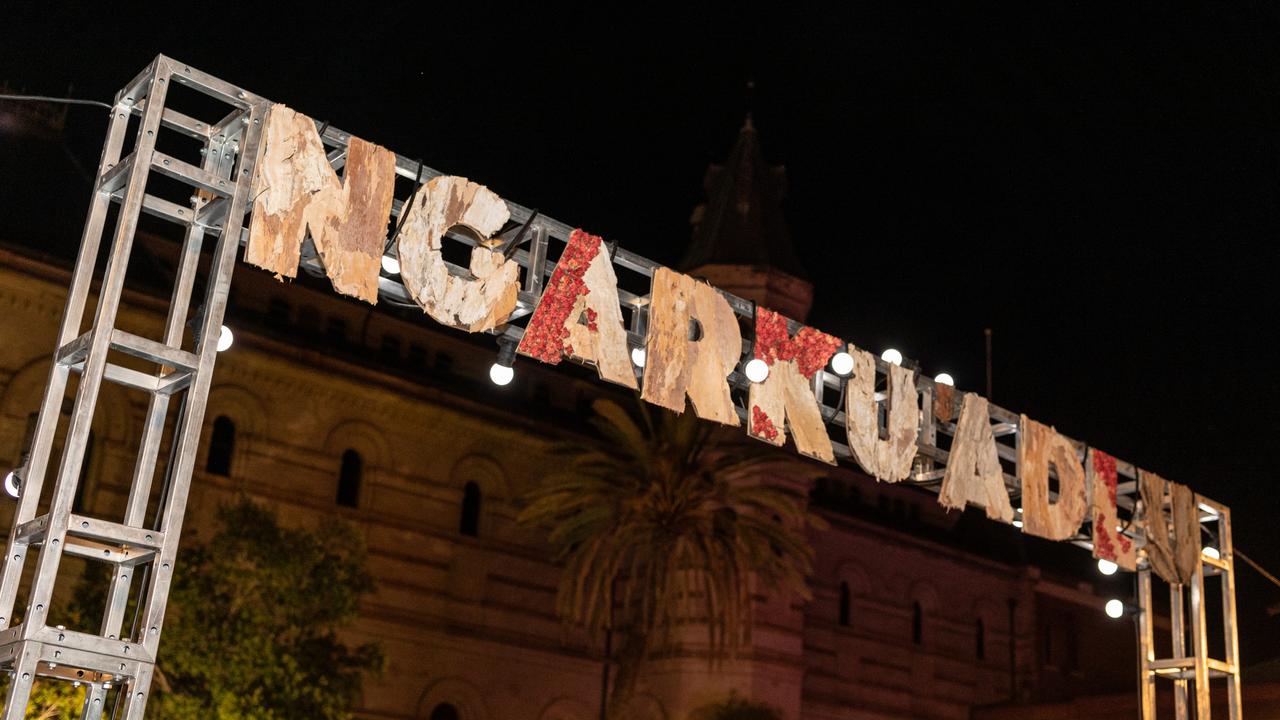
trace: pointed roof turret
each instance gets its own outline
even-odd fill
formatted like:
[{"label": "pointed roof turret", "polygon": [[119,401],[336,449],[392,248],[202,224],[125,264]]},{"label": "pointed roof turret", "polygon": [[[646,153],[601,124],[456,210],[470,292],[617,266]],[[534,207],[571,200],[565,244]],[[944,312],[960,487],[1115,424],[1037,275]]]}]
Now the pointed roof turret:
[{"label": "pointed roof turret", "polygon": [[782,210],[787,188],[785,168],[781,165],[771,166],[765,162],[752,116],[749,112],[725,164],[711,164],[704,177],[705,202],[696,207],[691,218],[693,239],[679,266],[685,270],[712,265],[767,266],[802,279],[807,275],[796,254]]}]

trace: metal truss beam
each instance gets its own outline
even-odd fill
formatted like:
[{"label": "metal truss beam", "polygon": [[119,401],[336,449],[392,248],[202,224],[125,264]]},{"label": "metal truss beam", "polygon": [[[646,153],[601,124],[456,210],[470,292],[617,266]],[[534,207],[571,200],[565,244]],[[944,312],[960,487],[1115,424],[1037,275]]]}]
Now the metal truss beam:
[{"label": "metal truss beam", "polygon": [[[0,575],[0,665],[14,675],[0,720],[21,720],[36,676],[89,683],[83,718],[100,718],[112,686],[126,718],[140,720],[146,702],[162,625],[236,252],[247,240],[245,220],[268,100],[167,57],[159,56],[116,96],[29,459],[22,471],[23,487]],[[1217,673],[1228,677],[1232,720],[1239,720],[1239,680],[1229,514],[1226,508],[1200,497],[1202,530],[1217,533],[1222,561],[1205,561],[1190,588],[1192,655],[1176,643],[1174,659],[1157,660],[1151,651],[1150,570],[1140,570],[1139,646],[1143,657],[1143,709],[1156,677],[1174,677],[1181,707],[1187,706],[1187,679],[1195,680],[1197,708],[1207,708],[1207,679]],[[123,519],[87,518],[72,508],[99,389],[106,380],[149,394],[147,416]],[[162,339],[143,338],[115,326],[138,217],[142,212],[180,227],[184,238]],[[111,564],[114,573],[98,633],[71,631],[46,624],[53,589],[64,553]],[[499,331],[514,341],[523,336],[518,321],[532,312],[554,267],[552,245],[567,242],[574,226],[539,213],[531,225],[531,244],[512,255],[525,274],[515,319]],[[934,415],[935,382],[924,376],[917,379],[922,414],[917,471],[907,482],[937,492],[956,425]],[[623,248],[610,248],[613,265],[636,276],[645,287],[619,287],[620,304],[630,317],[628,340],[633,347],[643,347],[647,328],[648,280],[660,265]],[[1224,661],[1211,660],[1204,647],[1203,576],[1221,573],[1229,643]],[[852,460],[844,436],[845,416],[840,404],[842,377],[820,369],[813,388],[839,460]],[[988,410],[1009,490],[1018,495],[1019,415],[991,403]],[[168,105],[168,89],[176,83],[227,105],[217,118],[199,118]],[[83,322],[110,205],[118,206],[109,257],[102,273],[97,307],[87,328]],[[166,464],[155,520],[146,519],[172,397],[180,397],[172,428],[172,461]],[[70,374],[81,375],[57,470],[47,474]],[[1118,506],[1131,518],[1138,509],[1137,468],[1119,460]],[[327,124],[317,124],[334,168],[343,167],[351,135]],[[200,158],[186,159],[155,149],[160,133],[173,133],[201,144]],[[191,300],[199,278],[201,249],[211,238],[215,244],[201,308],[192,319]],[[400,177],[425,181],[443,174],[397,153],[395,170]],[[394,276],[379,278],[379,296],[396,303],[413,303],[408,292]],[[185,198],[166,198],[146,185],[153,174],[188,189]],[[37,552],[24,610],[15,614],[20,584],[32,552]],[[737,315],[752,319],[754,303],[721,291]],[[513,232],[535,214],[530,209],[508,201]],[[114,353],[158,366],[149,374],[110,360]],[[315,275],[324,273],[313,249],[303,254],[302,267]],[[735,371],[728,380],[740,393],[750,387],[745,375]],[[474,246],[477,241],[466,234],[449,234],[450,241]],[[393,217],[398,220],[409,195],[393,202]],[[190,321],[198,327],[189,342],[183,333]],[[1089,536],[1081,533],[1072,542],[1089,548]],[[888,366],[877,358],[878,373],[887,375]],[[1086,444],[1072,441],[1083,460]],[[1186,627],[1180,612],[1174,619],[1177,628]],[[126,130],[137,123],[131,144]]]}]

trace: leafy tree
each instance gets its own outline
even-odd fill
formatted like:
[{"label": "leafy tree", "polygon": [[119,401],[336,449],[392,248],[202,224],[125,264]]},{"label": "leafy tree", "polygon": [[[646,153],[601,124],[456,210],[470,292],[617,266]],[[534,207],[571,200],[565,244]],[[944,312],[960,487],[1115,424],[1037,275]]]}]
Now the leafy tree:
[{"label": "leafy tree", "polygon": [[[346,720],[360,689],[364,673],[382,669],[382,655],[374,644],[349,648],[337,638],[336,631],[355,617],[360,599],[373,590],[372,578],[364,569],[364,547],[358,535],[346,524],[330,522],[317,533],[281,527],[274,512],[243,499],[218,510],[218,529],[208,543],[189,543],[181,550],[170,597],[147,717],[154,720],[280,720],[303,717],[327,720]],[[84,690],[73,690],[69,684],[39,684],[33,697],[47,714],[41,720],[71,720],[78,719]],[[68,614],[77,618],[100,618],[104,579],[93,564],[77,588]]]},{"label": "leafy tree", "polygon": [[727,700],[703,706],[690,714],[690,720],[782,720],[782,715],[774,706],[749,700],[739,697],[734,691]]},{"label": "leafy tree", "polygon": [[802,531],[804,525],[822,523],[807,511],[803,494],[767,480],[778,455],[763,445],[725,445],[712,439],[713,426],[688,413],[677,415],[641,402],[637,418],[609,400],[596,400],[594,423],[605,440],[600,446],[564,445],[565,471],[547,478],[529,497],[520,521],[549,528],[549,540],[565,567],[558,587],[557,611],[566,621],[584,627],[595,636],[615,630],[624,641],[618,656],[618,676],[609,697],[610,714],[616,716],[625,706],[641,666],[655,649],[671,642],[675,625],[691,620],[705,624],[711,661],[734,654],[749,638],[751,601],[749,581],[753,572],[765,587],[810,598],[806,581],[813,553]]}]

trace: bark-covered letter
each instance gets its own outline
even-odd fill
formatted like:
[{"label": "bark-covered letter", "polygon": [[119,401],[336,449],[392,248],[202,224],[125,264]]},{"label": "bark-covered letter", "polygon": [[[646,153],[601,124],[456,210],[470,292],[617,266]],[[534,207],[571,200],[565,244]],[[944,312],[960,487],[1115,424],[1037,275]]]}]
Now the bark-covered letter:
[{"label": "bark-covered letter", "polygon": [[[737,364],[741,353],[741,334],[735,314],[725,298],[711,285],[665,268],[655,270],[652,282],[648,336],[642,396],[645,400],[676,412],[683,412],[687,395],[699,417],[732,426],[741,424],[731,399],[727,378]],[[698,339],[691,339],[691,319],[701,329]]]},{"label": "bark-covered letter", "polygon": [[272,271],[279,277],[296,277],[302,243],[309,227],[319,257],[336,291],[376,304],[379,272],[394,191],[395,157],[389,150],[353,137],[350,141],[341,180],[331,167],[313,120],[283,105],[272,105],[267,118],[264,153],[255,170],[253,211],[244,261]]}]

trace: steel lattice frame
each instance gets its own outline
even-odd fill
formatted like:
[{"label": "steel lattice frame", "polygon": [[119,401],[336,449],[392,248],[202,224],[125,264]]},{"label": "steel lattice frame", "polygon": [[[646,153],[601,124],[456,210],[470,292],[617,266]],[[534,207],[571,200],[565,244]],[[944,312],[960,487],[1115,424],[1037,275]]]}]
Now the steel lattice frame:
[{"label": "steel lattice frame", "polygon": [[[37,675],[88,684],[83,718],[100,718],[113,684],[126,718],[141,719],[148,697],[181,528],[237,249],[248,237],[244,226],[268,100],[161,55],[115,97],[98,175],[34,437],[0,579],[0,664],[13,675],[1,720],[21,720]],[[1210,676],[1227,676],[1231,719],[1241,718],[1230,515],[1225,507],[1197,495],[1203,529],[1218,540],[1219,560],[1205,555],[1189,591],[1193,654],[1185,655],[1182,587],[1174,587],[1174,659],[1156,660],[1153,648],[1150,569],[1139,570],[1141,693],[1143,720],[1155,718],[1155,679],[1173,678],[1179,718],[1186,718],[1188,680],[1194,680],[1197,718],[1208,718]],[[124,517],[118,522],[77,515],[72,508],[99,389],[104,379],[149,393],[149,406]],[[183,245],[162,341],[144,338],[115,327],[136,225],[142,212],[170,221],[182,229]],[[96,634],[47,626],[47,614],[63,553],[109,563],[114,572],[100,629]],[[556,263],[548,260],[551,243],[566,243],[574,227],[540,214],[533,220],[530,246],[513,255],[525,274],[514,321],[531,314]],[[918,376],[922,411],[916,471],[908,482],[937,491],[956,426],[933,415],[934,381]],[[1204,575],[1221,573],[1227,652],[1223,661],[1209,659],[1205,639]],[[839,401],[842,377],[818,370],[813,389],[830,428],[837,458],[852,461],[844,436],[844,414]],[[1008,489],[1018,494],[1018,415],[991,404],[989,410]],[[209,123],[165,106],[171,84],[187,87],[231,109],[218,120]],[[81,374],[59,464],[50,493],[45,493],[47,469],[71,372]],[[620,302],[630,317],[629,344],[644,347],[648,289],[619,287]],[[91,323],[83,327],[100,244],[112,205],[118,206],[114,234]],[[173,397],[180,396],[155,522],[146,518]],[[1140,512],[1135,465],[1119,461],[1119,506],[1129,519]],[[157,137],[170,134],[196,140],[202,159],[193,164],[156,149]],[[613,264],[647,281],[659,264],[621,248],[612,249]],[[351,135],[326,124],[318,125],[334,169],[342,167]],[[194,193],[185,205],[148,191],[147,180],[159,174]],[[421,182],[442,174],[397,154],[397,175]],[[14,611],[30,552],[38,551],[25,609],[16,625]],[[379,295],[392,302],[413,303],[405,287],[391,276],[379,279]],[[148,374],[110,361],[114,352],[156,365]],[[736,314],[751,319],[755,304],[723,292]],[[508,201],[514,234],[534,213]],[[301,263],[309,272],[324,273],[313,249],[307,246]],[[191,318],[191,299],[201,278],[205,284],[203,308]],[[202,275],[201,248],[214,239],[213,261]],[[136,592],[136,616],[128,629],[123,626],[132,591]],[[740,370],[728,379],[740,392],[750,386]],[[501,331],[515,341],[524,331],[512,322]],[[130,152],[125,154],[128,126],[138,123]],[[393,202],[393,216],[398,219],[408,193]],[[450,234],[450,240],[474,246],[474,237]],[[1089,536],[1081,533],[1072,542],[1089,548]],[[184,340],[184,328],[193,323],[197,330]],[[1086,445],[1073,441],[1083,459]]]}]

